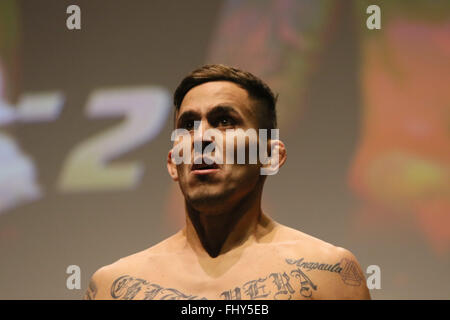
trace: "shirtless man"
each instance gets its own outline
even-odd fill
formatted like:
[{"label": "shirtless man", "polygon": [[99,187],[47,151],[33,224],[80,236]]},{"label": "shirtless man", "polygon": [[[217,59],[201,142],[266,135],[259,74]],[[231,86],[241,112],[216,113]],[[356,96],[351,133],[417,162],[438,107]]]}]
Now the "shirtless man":
[{"label": "shirtless man", "polygon": [[[173,180],[178,182],[185,199],[186,226],[176,234],[145,250],[121,259],[96,271],[92,277],[84,299],[271,299],[370,299],[364,276],[359,264],[351,252],[275,222],[261,211],[261,197],[266,176],[261,174],[260,168],[268,165],[259,161],[255,164],[215,163],[209,166],[174,162],[173,149],[169,151],[167,163],[168,171]],[[202,148],[212,143],[212,139],[194,137],[195,121],[205,130],[213,128],[224,132],[229,129],[276,129],[275,98],[270,89],[259,79],[247,72],[221,65],[208,65],[194,71],[181,82],[174,95],[176,128],[192,131],[191,159],[194,164],[194,141],[199,138]],[[273,155],[278,154],[278,166],[282,166],[286,160],[285,146],[280,140],[270,139],[266,142]]]}]

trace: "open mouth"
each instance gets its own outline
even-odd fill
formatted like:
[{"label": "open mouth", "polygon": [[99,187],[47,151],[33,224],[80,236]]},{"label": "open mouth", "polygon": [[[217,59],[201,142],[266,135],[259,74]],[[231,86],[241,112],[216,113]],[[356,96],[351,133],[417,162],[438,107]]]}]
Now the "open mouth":
[{"label": "open mouth", "polygon": [[191,172],[195,174],[208,174],[213,173],[219,170],[219,166],[216,163],[208,164],[201,162],[203,163],[198,164],[194,163],[191,167]]}]

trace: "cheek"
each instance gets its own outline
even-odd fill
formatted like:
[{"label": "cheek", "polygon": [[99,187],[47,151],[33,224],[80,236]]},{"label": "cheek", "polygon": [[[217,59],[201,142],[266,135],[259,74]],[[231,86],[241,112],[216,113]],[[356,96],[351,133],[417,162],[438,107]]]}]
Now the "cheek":
[{"label": "cheek", "polygon": [[239,193],[247,193],[254,189],[260,180],[260,172],[259,168],[255,165],[234,165],[231,171],[231,175],[228,180],[230,182],[227,184],[229,189],[237,191]]},{"label": "cheek", "polygon": [[233,137],[224,138],[223,142],[222,147],[217,149],[223,156],[224,162],[228,164],[247,164],[251,165],[259,163],[259,152],[258,139],[255,133],[247,137],[245,134],[237,134]]},{"label": "cheek", "polygon": [[237,164],[233,165],[227,165],[227,170],[225,170],[226,176],[227,179],[241,183],[248,183],[252,184],[259,179],[260,173],[260,167],[257,165],[242,165]]},{"label": "cheek", "polygon": [[189,168],[187,165],[181,164],[182,165],[177,165],[176,168],[178,176],[178,181],[181,183],[186,183],[186,181],[188,177],[189,172]]},{"label": "cheek", "polygon": [[173,146],[172,151],[172,158],[178,166],[181,164],[191,163],[192,159],[192,141],[191,136],[186,134],[187,135],[181,135],[176,138],[177,139]]},{"label": "cheek", "polygon": [[176,169],[178,174],[178,178],[177,183],[181,191],[184,195],[193,187],[191,186],[189,186],[188,172],[185,167],[186,166],[179,165]]}]

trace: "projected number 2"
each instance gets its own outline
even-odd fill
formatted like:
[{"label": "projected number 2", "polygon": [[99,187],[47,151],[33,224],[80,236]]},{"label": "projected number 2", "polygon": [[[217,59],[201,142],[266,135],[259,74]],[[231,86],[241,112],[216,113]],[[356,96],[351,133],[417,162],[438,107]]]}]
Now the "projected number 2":
[{"label": "projected number 2", "polygon": [[126,89],[102,90],[94,91],[89,98],[86,110],[88,118],[99,118],[125,116],[124,122],[119,125],[101,133],[77,145],[69,154],[58,181],[58,186],[61,191],[85,191],[108,190],[129,189],[137,185],[144,171],[143,163],[133,162],[118,162],[113,164],[108,162],[153,139],[161,130],[164,125],[168,115],[170,100],[167,90],[153,87]]}]

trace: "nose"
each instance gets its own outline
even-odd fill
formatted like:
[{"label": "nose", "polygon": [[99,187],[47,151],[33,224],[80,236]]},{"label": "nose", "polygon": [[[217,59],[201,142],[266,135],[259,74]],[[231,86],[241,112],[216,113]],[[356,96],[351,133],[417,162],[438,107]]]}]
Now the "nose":
[{"label": "nose", "polygon": [[205,137],[204,132],[207,130],[212,128],[208,121],[203,120],[201,121],[195,121],[194,139],[193,140],[195,153],[199,153],[200,152],[203,154],[205,148],[212,143],[213,143],[213,140],[209,137]]}]

